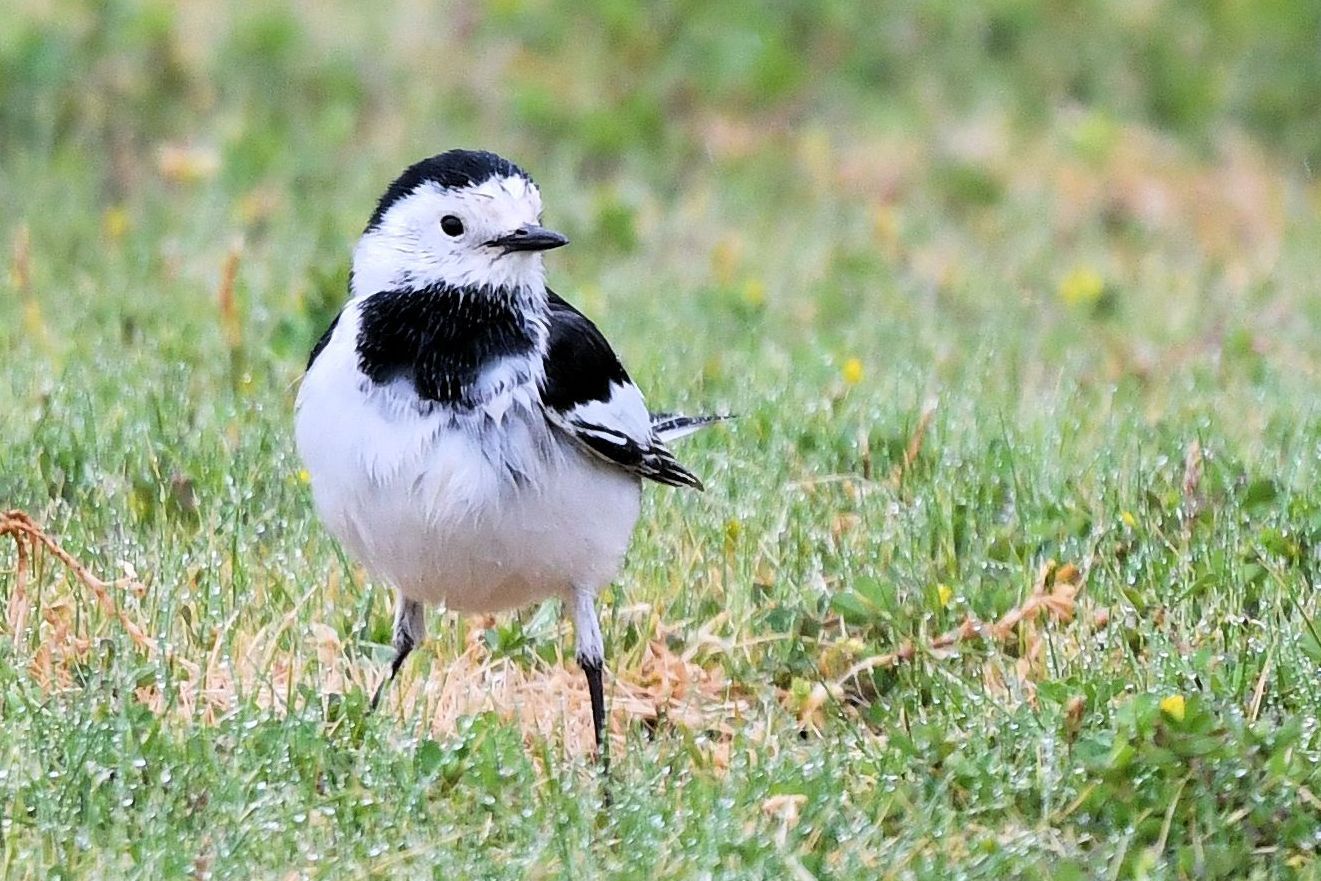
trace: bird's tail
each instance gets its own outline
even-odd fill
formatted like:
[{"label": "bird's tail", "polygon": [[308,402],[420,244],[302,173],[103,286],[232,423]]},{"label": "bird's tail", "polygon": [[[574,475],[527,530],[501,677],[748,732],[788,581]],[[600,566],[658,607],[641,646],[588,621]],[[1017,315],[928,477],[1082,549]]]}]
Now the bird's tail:
[{"label": "bird's tail", "polygon": [[669,413],[658,413],[651,416],[652,431],[664,444],[684,438],[710,425],[733,418],[733,415],[719,415],[687,416]]}]

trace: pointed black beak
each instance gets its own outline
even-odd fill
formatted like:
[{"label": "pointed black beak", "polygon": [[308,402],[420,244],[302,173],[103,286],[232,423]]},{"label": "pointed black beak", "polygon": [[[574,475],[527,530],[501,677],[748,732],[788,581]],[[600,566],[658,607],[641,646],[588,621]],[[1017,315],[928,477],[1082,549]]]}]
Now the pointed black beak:
[{"label": "pointed black beak", "polygon": [[490,246],[503,248],[506,253],[516,251],[543,251],[565,246],[569,241],[565,236],[537,225],[527,224],[509,233],[486,243]]}]

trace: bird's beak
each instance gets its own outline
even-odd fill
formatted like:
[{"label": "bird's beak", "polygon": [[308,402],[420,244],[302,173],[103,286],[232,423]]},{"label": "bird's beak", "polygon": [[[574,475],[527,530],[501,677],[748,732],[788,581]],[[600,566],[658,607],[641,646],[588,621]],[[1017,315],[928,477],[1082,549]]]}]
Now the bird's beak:
[{"label": "bird's beak", "polygon": [[562,247],[570,242],[566,237],[558,233],[534,224],[527,224],[505,235],[486,242],[490,246],[503,248],[506,253],[517,251],[542,251]]}]

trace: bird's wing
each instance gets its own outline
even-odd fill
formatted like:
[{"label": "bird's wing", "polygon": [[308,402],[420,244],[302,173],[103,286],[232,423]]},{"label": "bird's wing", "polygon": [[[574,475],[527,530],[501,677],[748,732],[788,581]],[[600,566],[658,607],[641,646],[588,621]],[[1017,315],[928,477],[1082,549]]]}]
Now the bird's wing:
[{"label": "bird's wing", "polygon": [[306,367],[309,371],[317,358],[329,342],[334,333],[340,319],[342,313],[337,313],[321,337],[317,340],[310,353]]},{"label": "bird's wing", "polygon": [[634,474],[664,484],[702,489],[702,481],[677,462],[653,427],[652,419],[642,395],[601,333],[592,322],[561,298],[548,290],[550,309],[549,343],[545,360],[545,376],[542,386],[542,398],[551,422],[591,453]]}]

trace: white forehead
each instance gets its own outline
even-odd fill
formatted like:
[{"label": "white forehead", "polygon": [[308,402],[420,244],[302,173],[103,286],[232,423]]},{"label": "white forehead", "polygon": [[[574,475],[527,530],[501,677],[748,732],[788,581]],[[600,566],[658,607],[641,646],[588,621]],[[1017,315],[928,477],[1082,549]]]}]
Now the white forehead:
[{"label": "white forehead", "polygon": [[423,182],[411,193],[401,198],[384,213],[380,227],[407,227],[422,222],[438,222],[444,214],[453,214],[459,217],[466,228],[477,228],[498,232],[509,231],[523,224],[537,221],[542,209],[540,193],[536,185],[524,176],[492,176],[478,185],[457,188],[445,187],[434,181]]}]

